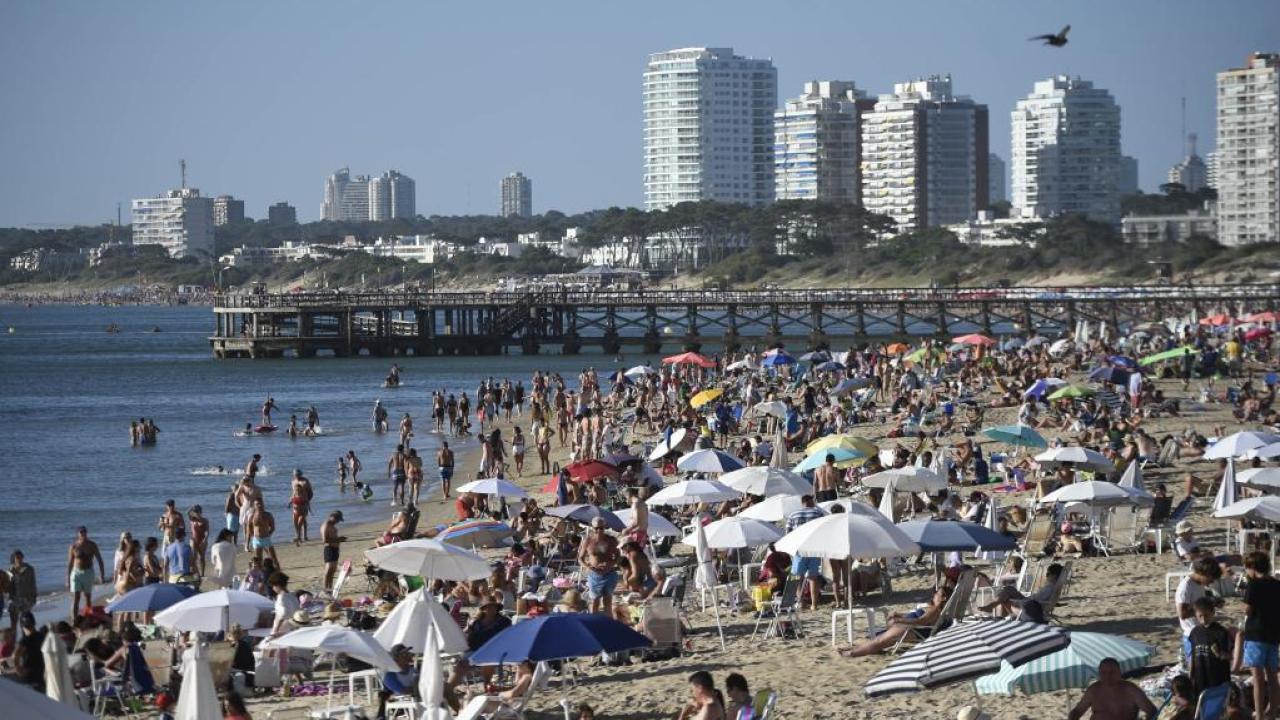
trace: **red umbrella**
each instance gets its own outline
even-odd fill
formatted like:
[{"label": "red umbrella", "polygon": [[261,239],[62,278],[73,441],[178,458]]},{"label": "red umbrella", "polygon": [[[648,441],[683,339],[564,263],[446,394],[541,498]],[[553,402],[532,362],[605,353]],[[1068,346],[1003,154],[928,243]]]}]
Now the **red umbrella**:
[{"label": "red umbrella", "polygon": [[1215,314],[1201,319],[1198,324],[1210,326],[1220,326],[1232,324],[1234,321],[1232,317],[1226,314]]},{"label": "red umbrella", "polygon": [[618,468],[611,464],[598,460],[581,460],[570,464],[565,467],[573,480],[581,482],[590,481],[600,477],[618,477]]},{"label": "red umbrella", "polygon": [[980,345],[987,346],[994,345],[998,342],[994,339],[980,334],[968,334],[953,338],[953,342],[961,344],[972,345]]},{"label": "red umbrella", "polygon": [[711,368],[715,366],[715,362],[697,353],[691,352],[668,357],[662,360],[663,364],[679,365],[686,364],[693,364],[705,368]]},{"label": "red umbrella", "polygon": [[1246,316],[1244,320],[1252,322],[1269,323],[1280,321],[1280,313],[1273,311],[1263,311]]},{"label": "red umbrella", "polygon": [[1273,331],[1269,328],[1262,327],[1251,329],[1245,332],[1244,337],[1245,341],[1251,341],[1271,335]]}]

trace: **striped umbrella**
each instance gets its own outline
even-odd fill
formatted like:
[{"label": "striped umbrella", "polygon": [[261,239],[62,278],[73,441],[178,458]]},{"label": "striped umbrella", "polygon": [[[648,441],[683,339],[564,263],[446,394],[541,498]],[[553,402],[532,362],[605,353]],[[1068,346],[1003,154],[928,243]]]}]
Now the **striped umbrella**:
[{"label": "striped umbrella", "polygon": [[513,532],[510,526],[499,521],[488,519],[478,519],[458,523],[442,529],[435,539],[448,544],[463,548],[478,547],[496,547],[512,536]]},{"label": "striped umbrella", "polygon": [[988,674],[1001,668],[1004,662],[1015,667],[1056,652],[1071,644],[1070,636],[1062,629],[1052,626],[1005,620],[978,620],[961,622],[928,638],[907,652],[871,678],[865,688],[867,695],[872,697],[894,693],[927,689]]},{"label": "striped umbrella", "polygon": [[1017,691],[1028,694],[1086,687],[1097,678],[1097,666],[1103,658],[1111,657],[1118,661],[1123,672],[1128,672],[1144,667],[1148,662],[1153,650],[1149,645],[1121,636],[1087,632],[1069,632],[1071,643],[1066,648],[1016,667],[1003,662],[999,672],[978,678],[974,683],[979,694],[1001,694],[1010,695]]}]

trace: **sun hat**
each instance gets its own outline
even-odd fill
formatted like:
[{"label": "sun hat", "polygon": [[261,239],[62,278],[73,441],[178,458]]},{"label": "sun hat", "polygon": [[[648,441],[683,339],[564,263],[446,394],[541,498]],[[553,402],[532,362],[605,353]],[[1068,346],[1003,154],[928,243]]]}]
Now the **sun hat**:
[{"label": "sun hat", "polygon": [[301,609],[293,614],[291,618],[292,622],[297,625],[309,625],[312,621],[312,617],[308,611]]}]

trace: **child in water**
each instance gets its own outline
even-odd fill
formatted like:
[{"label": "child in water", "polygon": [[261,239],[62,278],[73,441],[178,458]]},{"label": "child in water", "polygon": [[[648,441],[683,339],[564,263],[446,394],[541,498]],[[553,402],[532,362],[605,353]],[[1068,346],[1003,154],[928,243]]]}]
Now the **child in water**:
[{"label": "child in water", "polygon": [[337,461],[338,480],[339,482],[341,491],[345,491],[345,486],[347,479],[347,467],[344,456],[340,456]]},{"label": "child in water", "polygon": [[362,500],[369,503],[373,497],[373,490],[368,484],[358,481],[356,481],[353,486],[355,491],[358,492]]}]

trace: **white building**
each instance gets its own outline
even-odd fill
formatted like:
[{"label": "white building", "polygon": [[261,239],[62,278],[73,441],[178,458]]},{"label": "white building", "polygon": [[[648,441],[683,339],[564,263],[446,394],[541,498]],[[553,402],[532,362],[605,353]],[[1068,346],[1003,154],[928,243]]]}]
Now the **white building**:
[{"label": "white building", "polygon": [[329,246],[305,243],[300,241],[285,241],[280,247],[259,247],[241,246],[220,257],[218,262],[221,266],[242,268],[262,266],[288,262],[295,262],[311,258],[329,257],[332,253]]},{"label": "white building", "polygon": [[[946,229],[954,233],[961,242],[984,246],[1011,246],[1020,244],[1020,241],[1009,235],[1009,231],[1029,223],[1026,218],[992,218],[987,211],[980,211],[975,218],[962,223],[947,225]],[[1034,235],[1038,238],[1043,235],[1045,231],[1043,227]]]},{"label": "white building", "polygon": [[1106,90],[1095,88],[1091,82],[1064,76],[1036,82],[1032,93],[1018,102],[1012,116],[1012,205],[1023,217],[1045,217],[1066,213],[1080,213],[1100,221],[1117,222],[1120,215],[1118,187],[1120,168],[1120,108]]},{"label": "white building", "polygon": [[481,237],[472,250],[479,254],[485,254],[504,257],[516,258],[523,254],[527,246],[521,244],[517,242],[513,242],[497,240],[491,240]]},{"label": "white building", "polygon": [[416,185],[412,179],[392,169],[379,177],[368,180],[368,201],[369,215],[367,219],[373,221],[387,221],[392,219],[413,218],[416,214]]},{"label": "white building", "polygon": [[325,220],[347,222],[382,221],[399,218],[411,218],[416,216],[416,184],[411,178],[393,170],[375,178],[363,175],[352,177],[348,168],[341,168],[326,179],[324,199],[321,210],[321,217]]},{"label": "white building", "polygon": [[1206,207],[1178,215],[1152,216],[1125,216],[1121,222],[1122,234],[1126,242],[1144,245],[1186,242],[1194,235],[1203,236],[1210,239],[1217,239],[1218,231],[1218,221],[1211,203],[1206,203]]},{"label": "white building", "polygon": [[776,70],[770,60],[734,56],[732,48],[686,48],[650,55],[643,78],[645,206],[649,210],[661,210],[683,202],[710,200],[754,205],[767,204],[774,199],[774,113],[777,97]]},{"label": "white building", "polygon": [[214,216],[212,199],[200,196],[197,188],[182,188],[154,198],[136,199],[132,201],[132,242],[135,246],[158,245],[163,247],[171,258],[180,258],[203,255],[212,256],[214,248]]},{"label": "white building", "polygon": [[1212,188],[1217,189],[1218,185],[1217,160],[1217,151],[1211,151],[1205,155],[1206,184]]},{"label": "white building", "polygon": [[1245,67],[1232,69],[1217,74],[1218,99],[1216,161],[1216,188],[1218,192],[1219,241],[1226,245],[1280,241],[1280,53],[1252,53],[1246,60]]},{"label": "white building", "polygon": [[431,235],[408,235],[388,238],[379,238],[372,244],[361,246],[357,248],[374,256],[393,258],[427,264],[433,264],[450,259],[459,252],[459,246],[455,243],[440,240]]},{"label": "white building", "polygon": [[505,217],[532,217],[532,187],[531,180],[518,171],[503,178],[500,183],[501,201],[501,215]]},{"label": "white building", "polygon": [[1205,163],[1196,153],[1197,134],[1189,133],[1186,138],[1187,148],[1184,158],[1170,169],[1167,176],[1167,182],[1171,184],[1180,184],[1190,193],[1194,193],[1208,185],[1208,171]]},{"label": "white building", "polygon": [[988,109],[967,97],[953,95],[951,76],[932,76],[926,79],[895,84],[893,93],[879,96],[873,110],[862,114],[862,203],[867,210],[894,218],[900,232],[966,221],[987,207],[989,190]]},{"label": "white building", "polygon": [[774,147],[775,195],[778,200],[793,199],[828,200],[855,203],[860,202],[860,164],[859,111],[875,106],[851,81],[811,81],[805,83],[803,95],[785,102],[784,108],[774,113],[775,137]]},{"label": "white building", "polygon": [[1008,201],[1008,172],[1006,163],[998,154],[990,153],[988,157],[988,204]]},{"label": "white building", "polygon": [[326,179],[324,198],[321,209],[321,219],[329,221],[342,221],[342,200],[345,194],[347,185],[350,181],[349,168],[343,168],[336,171]]}]

